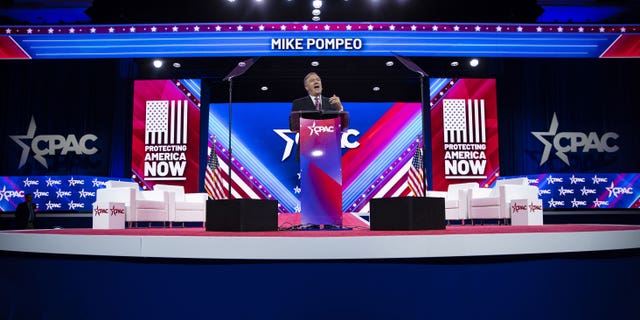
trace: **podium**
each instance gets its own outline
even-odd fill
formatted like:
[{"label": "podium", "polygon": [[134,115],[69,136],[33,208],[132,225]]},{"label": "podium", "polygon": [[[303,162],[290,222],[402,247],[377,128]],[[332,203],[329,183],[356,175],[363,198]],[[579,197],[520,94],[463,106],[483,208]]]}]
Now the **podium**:
[{"label": "podium", "polygon": [[295,111],[290,114],[290,126],[292,131],[299,132],[299,149],[301,190],[301,222],[303,227],[316,226],[320,228],[333,227],[342,227],[342,181],[341,158],[341,131],[347,127],[349,119],[348,112]]}]

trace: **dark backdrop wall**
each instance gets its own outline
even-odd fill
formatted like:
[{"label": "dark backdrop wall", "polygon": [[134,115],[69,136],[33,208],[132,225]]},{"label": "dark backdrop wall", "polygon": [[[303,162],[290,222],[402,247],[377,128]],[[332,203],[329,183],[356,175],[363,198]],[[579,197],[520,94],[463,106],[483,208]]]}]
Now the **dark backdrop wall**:
[{"label": "dark backdrop wall", "polygon": [[[637,132],[636,108],[640,97],[635,78],[640,72],[640,62],[636,59],[491,59],[477,77],[497,77],[499,132],[502,175],[511,175],[558,172],[640,172],[637,152],[640,148],[640,136]],[[130,176],[132,83],[134,78],[150,78],[138,71],[135,61],[123,60],[64,60],[0,61],[0,145],[3,155],[0,159],[0,175],[53,175],[76,174],[125,177]],[[81,154],[81,139],[88,134],[94,134],[98,139],[85,139],[85,147],[96,151],[92,154]],[[322,72],[323,77],[331,79],[345,76],[340,69]],[[559,146],[567,149],[558,155],[553,141],[559,134],[566,138],[558,140]],[[605,144],[616,152],[598,152],[606,136]],[[545,146],[544,140],[549,142],[547,159],[543,161]],[[557,120],[555,133],[551,132],[554,113]],[[243,88],[240,80],[233,90],[240,92]],[[28,153],[25,162],[20,162],[25,149]],[[38,149],[43,157],[39,160],[33,149]],[[36,127],[29,131],[32,116]],[[297,78],[291,85],[297,88],[300,84]],[[433,76],[444,77],[457,75],[438,74]],[[568,137],[572,136],[580,138],[573,142]],[[533,132],[542,133],[539,140]],[[226,64],[221,70],[228,71]],[[34,148],[33,140],[39,141]]]},{"label": "dark backdrop wall", "polygon": [[[506,59],[499,66],[497,73],[499,132],[502,175],[509,175],[558,172],[640,172],[640,163],[638,156],[640,141],[637,112],[640,100],[640,92],[636,78],[640,71],[640,61],[632,59]],[[556,132],[542,135],[551,145],[556,138],[561,150],[554,145],[550,146],[547,160],[542,163],[545,144],[531,132],[551,132],[554,112],[557,120]],[[619,147],[615,152],[597,152],[597,143],[604,143],[611,147]],[[564,153],[568,164],[557,155],[563,148],[570,149]],[[575,136],[575,142],[571,142],[570,136]]]},{"label": "dark backdrop wall", "polygon": [[103,176],[130,176],[131,104],[132,80],[135,75],[135,64],[128,60],[37,60],[33,61],[0,61],[0,107],[2,114],[0,121],[0,144],[3,155],[0,159],[0,175],[54,175],[77,174]]}]

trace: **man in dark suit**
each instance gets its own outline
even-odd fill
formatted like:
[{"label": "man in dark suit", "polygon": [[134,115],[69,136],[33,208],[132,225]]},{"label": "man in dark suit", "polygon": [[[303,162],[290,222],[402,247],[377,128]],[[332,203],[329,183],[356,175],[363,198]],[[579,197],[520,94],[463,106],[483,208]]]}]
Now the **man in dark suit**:
[{"label": "man in dark suit", "polygon": [[34,229],[35,225],[36,215],[36,205],[33,201],[33,194],[29,193],[24,195],[24,202],[20,203],[16,208],[16,213],[15,217],[16,221],[16,229]]},{"label": "man in dark suit", "polygon": [[[309,72],[304,78],[304,87],[308,94],[307,96],[294,100],[292,106],[292,112],[299,111],[311,111],[316,110],[319,112],[331,111],[335,112],[344,110],[344,109],[339,97],[334,94],[333,96],[329,97],[322,96],[322,83],[320,77],[314,72]],[[297,125],[298,118],[290,116],[290,128],[293,132]]]}]

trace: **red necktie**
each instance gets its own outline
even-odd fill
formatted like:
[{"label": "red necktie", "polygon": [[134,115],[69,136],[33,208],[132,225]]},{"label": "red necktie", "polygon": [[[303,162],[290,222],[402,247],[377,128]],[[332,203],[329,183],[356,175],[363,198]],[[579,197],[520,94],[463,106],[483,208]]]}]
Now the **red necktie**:
[{"label": "red necktie", "polygon": [[320,104],[319,97],[315,97],[315,106],[316,110],[318,110],[319,112],[320,108]]}]

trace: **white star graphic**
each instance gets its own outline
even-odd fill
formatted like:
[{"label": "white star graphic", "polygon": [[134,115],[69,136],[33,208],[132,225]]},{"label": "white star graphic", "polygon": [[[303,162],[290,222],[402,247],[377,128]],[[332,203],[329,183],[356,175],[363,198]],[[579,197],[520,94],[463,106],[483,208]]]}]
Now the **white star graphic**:
[{"label": "white star graphic", "polygon": [[302,29],[305,31],[309,30],[308,29],[308,27],[306,24],[302,26]]},{"label": "white star graphic", "polygon": [[347,28],[345,29],[350,31],[352,28],[352,26],[351,25],[347,25],[346,27]]},{"label": "white star graphic", "polygon": [[579,27],[578,30],[580,32],[584,32],[584,28],[583,27]]},{"label": "white star graphic", "polygon": [[329,25],[325,25],[324,28],[324,30],[329,31],[330,30],[330,26]]},{"label": "white star graphic", "polygon": [[286,25],[281,25],[280,29],[282,30],[280,31],[286,31],[287,28]]},{"label": "white star graphic", "polygon": [[626,33],[626,28],[625,27],[621,27],[620,30],[620,32],[624,33],[625,31]]},{"label": "white star graphic", "polygon": [[[543,164],[547,161],[553,144],[543,137],[548,136],[552,137],[556,135],[558,124],[557,117],[554,112],[551,124],[547,132],[531,132],[539,141],[543,143],[544,147],[543,154],[539,165]],[[568,164],[568,159],[564,159],[567,155],[556,153],[564,162]]]},{"label": "white star graphic", "polygon": [[131,27],[130,29],[130,33],[131,31],[132,33],[136,31],[136,28],[135,27]]},{"label": "white star graphic", "polygon": [[417,29],[418,28],[414,25],[411,26],[411,31],[416,31]]},{"label": "white star graphic", "polygon": [[518,32],[522,32],[523,30],[524,29],[520,26],[518,26],[517,29]]},{"label": "white star graphic", "polygon": [[477,26],[474,28],[476,32],[477,32],[481,31],[481,27],[479,26]]},{"label": "white star graphic", "polygon": [[8,34],[9,34],[13,31],[9,28],[8,28],[4,31]]},{"label": "white star graphic", "polygon": [[51,35],[54,31],[54,29],[50,28],[48,30],[49,35],[50,33]]},{"label": "white star graphic", "polygon": [[459,31],[460,27],[456,25],[455,27],[454,25],[454,29],[453,27],[454,31]]},{"label": "white star graphic", "polygon": [[75,33],[75,29],[74,28],[70,28],[69,31],[69,33]]},{"label": "white star graphic", "polygon": [[301,192],[301,188],[298,186],[297,185],[294,189],[294,194],[300,194]]},{"label": "white star graphic", "polygon": [[542,32],[542,29],[539,25],[536,29],[537,32]]},{"label": "white star graphic", "polygon": [[32,29],[30,27],[28,30],[27,28],[27,33],[30,34],[32,33]]},{"label": "white star graphic", "polygon": [[176,26],[175,25],[172,29],[173,32],[177,32],[178,31],[178,27]]},{"label": "white star graphic", "polygon": [[372,26],[374,25],[368,25],[367,28],[369,31],[372,31],[374,27]]},{"label": "white star graphic", "polygon": [[564,28],[563,30],[562,26],[559,26],[557,29],[558,32],[563,32]]},{"label": "white star graphic", "polygon": [[497,26],[496,29],[497,32],[501,32],[502,31],[502,27],[501,26]]},{"label": "white star graphic", "polygon": [[257,28],[259,28],[259,31],[264,31],[265,28],[264,25],[261,25]]},{"label": "white star graphic", "polygon": [[238,25],[237,27],[237,31],[242,31],[243,30],[243,26],[242,25]]},{"label": "white star graphic", "polygon": [[299,204],[298,204],[294,207],[294,211],[296,212],[300,212],[301,210],[301,208]]},{"label": "white star graphic", "polygon": [[432,27],[433,32],[434,31],[438,31],[438,27],[439,26],[435,25],[433,26]]},{"label": "white star graphic", "polygon": [[114,28],[112,27],[111,27],[108,29],[109,33],[113,33],[114,32]]},{"label": "white star graphic", "polygon": [[605,32],[605,28],[604,27],[600,27],[599,30],[599,32]]},{"label": "white star graphic", "polygon": [[[30,152],[30,145],[25,144],[21,139],[33,139],[35,135],[36,125],[34,117],[32,116],[29,126],[25,135],[11,135],[10,138],[17,144],[22,148],[22,153],[20,158],[20,162],[18,168],[19,170],[26,163],[28,156]],[[48,167],[46,160],[40,155],[35,155],[34,158],[46,168]]]},{"label": "white star graphic", "polygon": [[221,31],[221,25],[220,27],[219,25],[215,27],[216,32],[217,31]]},{"label": "white star graphic", "polygon": [[92,27],[90,30],[90,33],[95,33],[96,32],[96,28]]},{"label": "white star graphic", "polygon": [[152,32],[156,32],[157,30],[157,29],[154,25],[151,29]]},{"label": "white star graphic", "polygon": [[389,26],[389,30],[394,31],[395,30],[395,26],[394,25],[390,25],[392,26]]},{"label": "white star graphic", "polygon": [[199,32],[200,28],[199,26],[196,26],[192,29],[196,32]]}]

